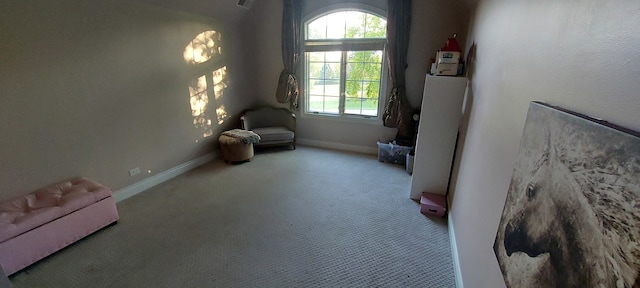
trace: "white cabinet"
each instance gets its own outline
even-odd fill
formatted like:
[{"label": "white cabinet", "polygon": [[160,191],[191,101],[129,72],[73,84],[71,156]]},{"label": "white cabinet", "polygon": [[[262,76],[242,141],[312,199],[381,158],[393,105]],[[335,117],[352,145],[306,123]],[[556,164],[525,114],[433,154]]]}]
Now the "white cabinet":
[{"label": "white cabinet", "polygon": [[422,192],[427,192],[445,195],[447,190],[459,125],[462,113],[462,107],[468,78],[460,77],[451,77],[426,75],[416,146],[411,186],[410,198],[419,200]]}]

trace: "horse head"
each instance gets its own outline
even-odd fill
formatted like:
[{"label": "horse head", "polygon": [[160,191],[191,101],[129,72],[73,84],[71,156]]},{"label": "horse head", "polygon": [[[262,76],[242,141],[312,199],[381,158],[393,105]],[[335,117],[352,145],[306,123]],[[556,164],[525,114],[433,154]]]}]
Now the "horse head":
[{"label": "horse head", "polygon": [[538,279],[540,285],[562,287],[591,287],[596,273],[593,266],[593,255],[598,255],[596,246],[598,231],[597,220],[585,197],[582,193],[580,186],[568,167],[564,164],[551,138],[551,134],[547,131],[544,135],[544,144],[542,148],[530,156],[521,181],[512,182],[511,193],[518,193],[512,217],[505,225],[503,242],[506,254],[510,257],[516,253],[523,253],[532,259],[543,260],[533,279]]}]

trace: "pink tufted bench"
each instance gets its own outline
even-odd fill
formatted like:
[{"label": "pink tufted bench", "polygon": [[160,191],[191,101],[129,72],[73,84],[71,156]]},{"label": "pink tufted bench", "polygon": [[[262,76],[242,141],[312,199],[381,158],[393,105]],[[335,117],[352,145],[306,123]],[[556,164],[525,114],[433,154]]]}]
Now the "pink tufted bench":
[{"label": "pink tufted bench", "polygon": [[79,178],[42,188],[30,194],[14,198],[0,203],[0,263],[6,274],[10,275],[92,233],[108,225],[117,221],[119,217],[111,190],[107,187],[86,178]]}]

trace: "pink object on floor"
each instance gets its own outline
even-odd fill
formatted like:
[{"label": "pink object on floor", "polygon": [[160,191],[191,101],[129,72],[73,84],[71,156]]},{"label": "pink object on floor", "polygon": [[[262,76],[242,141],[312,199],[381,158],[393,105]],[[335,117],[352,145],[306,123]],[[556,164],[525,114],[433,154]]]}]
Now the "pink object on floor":
[{"label": "pink object on floor", "polygon": [[446,199],[444,195],[435,194],[431,193],[423,192],[421,197],[420,204],[420,212],[426,215],[433,215],[441,217],[445,217],[444,216],[447,210],[446,203]]},{"label": "pink object on floor", "polygon": [[42,188],[30,194],[14,198],[0,203],[0,263],[6,274],[10,275],[88,235],[118,220],[119,216],[110,189],[87,178],[79,178]]}]

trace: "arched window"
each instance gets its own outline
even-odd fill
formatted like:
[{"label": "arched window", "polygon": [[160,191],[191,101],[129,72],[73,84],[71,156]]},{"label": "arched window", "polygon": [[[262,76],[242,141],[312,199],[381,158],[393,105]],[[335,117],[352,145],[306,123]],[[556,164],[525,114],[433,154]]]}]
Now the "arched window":
[{"label": "arched window", "polygon": [[305,90],[304,110],[306,114],[351,117],[378,118],[381,113],[381,89],[384,85],[383,69],[384,59],[384,49],[386,41],[386,19],[367,11],[352,9],[343,9],[319,14],[305,22],[303,42],[304,56],[304,84]]}]

